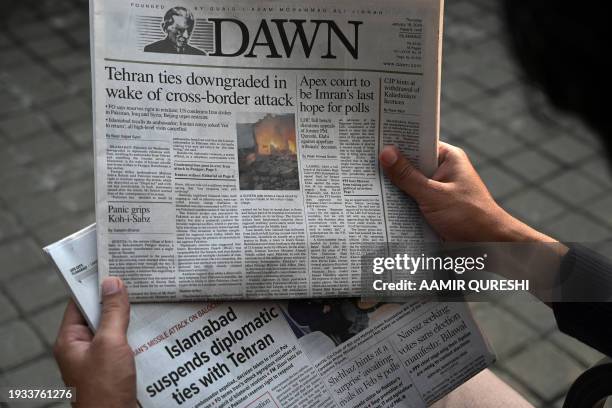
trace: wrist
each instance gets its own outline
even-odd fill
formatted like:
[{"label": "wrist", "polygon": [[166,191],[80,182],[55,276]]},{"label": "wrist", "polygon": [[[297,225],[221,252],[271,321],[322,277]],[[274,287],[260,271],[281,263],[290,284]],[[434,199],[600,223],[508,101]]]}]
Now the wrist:
[{"label": "wrist", "polygon": [[[538,231],[512,216],[500,207],[500,215],[499,242],[514,242],[519,243],[517,252],[512,256],[512,251],[504,251],[517,267],[500,269],[500,274],[512,279],[528,279],[531,283],[530,291],[547,304],[553,296],[551,291],[558,282],[557,278],[562,260],[569,250],[567,246],[553,238]],[[529,261],[525,258],[525,254],[531,254]]]},{"label": "wrist", "polygon": [[519,220],[511,215],[502,208],[498,206],[496,218],[499,221],[496,223],[497,227],[496,236],[498,242],[530,242],[555,243],[558,241],[538,231]]}]

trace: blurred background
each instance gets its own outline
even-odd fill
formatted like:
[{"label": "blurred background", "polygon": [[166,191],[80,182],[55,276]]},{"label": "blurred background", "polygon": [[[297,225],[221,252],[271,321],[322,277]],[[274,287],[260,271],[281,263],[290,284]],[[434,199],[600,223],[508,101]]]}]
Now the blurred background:
[{"label": "blurred background", "polygon": [[[0,29],[0,237],[0,386],[25,384],[56,385],[62,381],[50,352],[68,294],[49,260],[44,255],[40,248],[94,222],[94,204],[88,11],[87,0],[49,0],[3,1]],[[612,181],[599,138],[578,119],[555,110],[542,95],[528,86],[509,50],[499,2],[492,0],[450,0],[446,1],[442,107],[442,139],[465,148],[496,199],[515,216],[561,240],[595,242],[600,252],[612,257]],[[493,370],[537,407],[561,407],[564,395],[571,382],[585,369],[603,356],[557,331],[551,310],[531,299],[511,297],[492,303],[471,304],[481,327],[499,355]]]}]

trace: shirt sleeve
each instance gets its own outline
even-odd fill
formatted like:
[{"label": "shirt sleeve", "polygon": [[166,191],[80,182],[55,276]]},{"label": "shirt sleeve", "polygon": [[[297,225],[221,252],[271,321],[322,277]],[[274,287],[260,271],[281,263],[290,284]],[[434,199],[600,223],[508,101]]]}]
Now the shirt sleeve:
[{"label": "shirt sleeve", "polygon": [[560,330],[607,355],[612,357],[612,263],[605,257],[581,245],[572,245],[562,261],[560,276],[560,302],[553,302],[553,311]]}]

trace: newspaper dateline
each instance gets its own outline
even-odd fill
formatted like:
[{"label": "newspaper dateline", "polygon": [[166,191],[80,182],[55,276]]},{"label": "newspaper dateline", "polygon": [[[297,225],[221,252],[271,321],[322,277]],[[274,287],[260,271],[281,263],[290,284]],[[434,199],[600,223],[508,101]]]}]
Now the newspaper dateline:
[{"label": "newspaper dateline", "polygon": [[[367,303],[356,299],[294,299],[282,302],[162,303],[132,305],[128,338],[136,358],[138,399],[143,407],[313,407],[424,407],[440,399],[492,363],[494,356],[476,325],[465,303],[445,303],[421,299],[408,303]],[[46,248],[94,332],[99,323],[101,308],[97,285],[96,226],[91,227]]]},{"label": "newspaper dateline", "polygon": [[373,245],[394,242],[421,243],[427,234],[416,206],[385,179],[377,163],[383,145],[395,144],[428,175],[436,169],[440,72],[441,0],[393,0],[375,4],[364,1],[260,1],[255,5],[242,1],[183,1],[180,6],[168,1],[92,0],[96,189],[96,205],[100,277],[119,276],[128,284],[133,302],[211,299],[339,297],[360,295],[360,255]]}]

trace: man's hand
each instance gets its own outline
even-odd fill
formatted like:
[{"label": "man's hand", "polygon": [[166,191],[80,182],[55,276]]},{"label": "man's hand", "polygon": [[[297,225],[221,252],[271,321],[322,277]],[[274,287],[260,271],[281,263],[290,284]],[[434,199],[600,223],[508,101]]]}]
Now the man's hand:
[{"label": "man's hand", "polygon": [[66,386],[76,387],[76,407],[129,407],[136,407],[136,374],[134,357],[127,340],[127,331],[129,320],[129,305],[126,287],[120,279],[112,277],[106,279],[102,284],[103,299],[101,320],[99,328],[95,336],[91,333],[83,317],[72,300],[68,303],[54,349],[54,353]]},{"label": "man's hand", "polygon": [[540,233],[511,216],[496,203],[475,170],[466,154],[459,148],[440,141],[439,152],[439,167],[431,179],[426,177],[403,156],[395,146],[386,146],[381,153],[380,158],[381,165],[392,182],[402,190],[414,198],[428,223],[443,240],[454,242],[482,241],[480,242],[532,241],[555,242],[552,238]]}]

